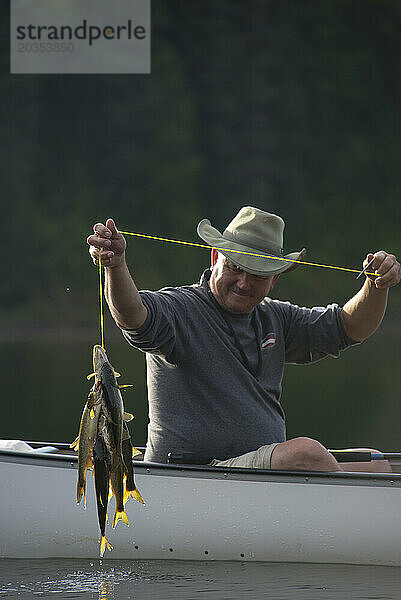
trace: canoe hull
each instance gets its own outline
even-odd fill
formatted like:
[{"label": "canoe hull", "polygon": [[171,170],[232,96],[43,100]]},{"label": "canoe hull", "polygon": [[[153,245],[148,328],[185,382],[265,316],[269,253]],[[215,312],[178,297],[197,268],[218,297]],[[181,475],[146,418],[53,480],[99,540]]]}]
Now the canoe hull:
[{"label": "canoe hull", "polygon": [[[248,470],[192,468],[136,463],[136,483],[145,501],[145,507],[130,499],[126,507],[131,526],[127,528],[121,521],[114,530],[108,525],[105,535],[115,549],[106,553],[104,558],[265,561],[401,565],[401,482],[398,476],[345,476],[275,472],[252,473]],[[87,483],[87,509],[77,505],[74,498],[76,489],[77,465],[74,458],[43,456],[20,456],[16,453],[4,453],[0,458],[1,487],[0,491],[1,523],[0,556],[10,558],[52,557],[97,558],[99,554],[99,537],[93,479],[89,472]],[[112,499],[109,506],[109,518],[112,523],[115,503]]]}]

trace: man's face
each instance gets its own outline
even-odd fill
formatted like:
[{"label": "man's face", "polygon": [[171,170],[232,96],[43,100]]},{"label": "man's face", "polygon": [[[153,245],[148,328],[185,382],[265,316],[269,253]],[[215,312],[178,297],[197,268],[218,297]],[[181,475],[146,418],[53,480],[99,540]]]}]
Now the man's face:
[{"label": "man's face", "polygon": [[212,249],[212,274],[209,282],[212,293],[220,305],[227,311],[238,314],[245,314],[251,312],[269,293],[272,289],[279,276],[279,275],[261,277],[250,274],[235,265],[223,255]]}]

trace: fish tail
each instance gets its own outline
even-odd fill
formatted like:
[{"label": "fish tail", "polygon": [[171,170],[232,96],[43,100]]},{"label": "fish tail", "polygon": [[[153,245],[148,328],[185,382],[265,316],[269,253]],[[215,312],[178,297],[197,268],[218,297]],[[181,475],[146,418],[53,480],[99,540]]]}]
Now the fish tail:
[{"label": "fish tail", "polygon": [[112,527],[115,528],[117,524],[120,519],[128,526],[129,526],[129,522],[128,517],[125,511],[125,510],[120,511],[116,510]]},{"label": "fish tail", "polygon": [[134,489],[129,492],[130,495],[136,500],[142,504],[145,504],[144,500],[139,492],[138,488],[134,484]]},{"label": "fish tail", "polygon": [[104,535],[101,535],[100,552],[100,556],[103,557],[105,550],[106,546],[109,551],[110,551],[114,550],[113,549],[112,545],[110,544]]},{"label": "fish tail", "polygon": [[143,504],[145,504],[145,503],[139,491],[136,486],[135,486],[134,490],[131,491],[131,495],[134,499]]},{"label": "fish tail", "polygon": [[86,487],[85,482],[82,484],[81,485],[78,481],[77,488],[77,503],[78,505],[81,501],[83,495],[84,497],[84,508],[86,508]]},{"label": "fish tail", "polygon": [[143,504],[145,504],[145,503],[138,489],[134,485],[134,489],[130,490],[126,489],[124,493],[123,504],[125,505],[129,499],[131,497]]}]

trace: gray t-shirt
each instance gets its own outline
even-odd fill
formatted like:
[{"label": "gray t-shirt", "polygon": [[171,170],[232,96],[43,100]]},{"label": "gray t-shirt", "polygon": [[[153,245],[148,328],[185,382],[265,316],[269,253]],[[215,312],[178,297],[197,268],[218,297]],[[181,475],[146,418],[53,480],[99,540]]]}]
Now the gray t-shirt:
[{"label": "gray t-shirt", "polygon": [[139,292],[148,312],[147,320],[138,331],[123,331],[123,335],[131,345],[146,353],[149,414],[148,438],[145,459],[154,462],[167,462],[167,453],[189,452],[222,460],[249,452],[265,444],[285,441],[286,437],[284,412],[280,403],[282,377],[285,363],[305,364],[316,361],[328,355],[337,357],[340,351],[354,343],[346,335],[340,319],[341,309],[335,303],[325,307],[303,308],[266,297],[251,314],[241,315],[231,314],[219,307],[212,297],[206,281],[211,271],[205,271],[199,284],[188,286],[164,288],[156,292],[148,291]]}]

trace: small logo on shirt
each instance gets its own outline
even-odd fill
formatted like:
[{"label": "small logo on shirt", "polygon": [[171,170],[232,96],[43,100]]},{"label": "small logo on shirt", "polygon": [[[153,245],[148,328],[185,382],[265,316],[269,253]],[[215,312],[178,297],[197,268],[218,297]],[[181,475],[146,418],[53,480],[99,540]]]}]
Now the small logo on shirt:
[{"label": "small logo on shirt", "polygon": [[261,344],[261,348],[264,349],[273,347],[276,341],[276,337],[274,332],[270,333],[262,340]]}]

